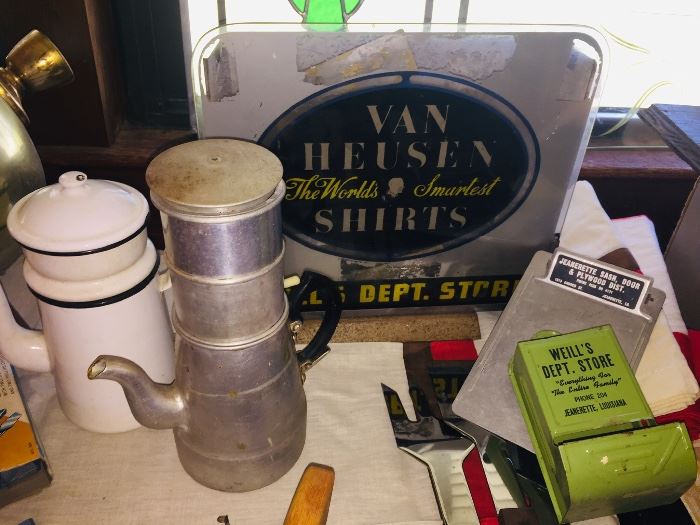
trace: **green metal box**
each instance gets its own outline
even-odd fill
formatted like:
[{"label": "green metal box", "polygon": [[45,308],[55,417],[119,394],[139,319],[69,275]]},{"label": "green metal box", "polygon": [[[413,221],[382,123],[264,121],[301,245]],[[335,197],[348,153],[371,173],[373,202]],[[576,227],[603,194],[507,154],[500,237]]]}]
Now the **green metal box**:
[{"label": "green metal box", "polygon": [[508,370],[548,488],[557,517],[562,522],[575,521],[674,502],[695,480],[696,464],[693,446],[683,423],[657,425],[611,327],[606,325],[563,335],[538,334],[541,338],[519,342]]}]

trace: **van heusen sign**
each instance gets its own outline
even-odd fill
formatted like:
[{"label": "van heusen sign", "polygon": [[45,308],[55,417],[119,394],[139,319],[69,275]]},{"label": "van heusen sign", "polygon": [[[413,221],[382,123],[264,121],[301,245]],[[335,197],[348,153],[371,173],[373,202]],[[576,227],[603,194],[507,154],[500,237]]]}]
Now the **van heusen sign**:
[{"label": "van heusen sign", "polygon": [[[292,274],[311,268],[339,281],[345,308],[388,308],[400,306],[479,305],[506,302],[535,250],[553,247],[590,131],[601,69],[600,47],[591,32],[550,28],[547,33],[510,27],[505,30],[433,25],[428,33],[422,25],[395,27],[349,25],[346,32],[309,31],[309,25],[229,25],[223,33],[205,37],[195,53],[202,61],[194,82],[200,137],[230,136],[257,141],[281,158],[287,190],[282,208],[286,240],[285,271]],[[318,308],[318,299],[311,295],[308,307]]]},{"label": "van heusen sign", "polygon": [[[533,131],[516,109],[496,95],[470,83],[439,74],[390,72],[350,81],[319,92],[290,109],[263,134],[260,141],[282,160],[287,190],[283,208],[286,234],[299,242],[328,254],[372,261],[398,261],[438,253],[463,244],[487,232],[505,220],[523,202],[536,178],[540,155]],[[341,96],[349,90],[353,96]]]}]

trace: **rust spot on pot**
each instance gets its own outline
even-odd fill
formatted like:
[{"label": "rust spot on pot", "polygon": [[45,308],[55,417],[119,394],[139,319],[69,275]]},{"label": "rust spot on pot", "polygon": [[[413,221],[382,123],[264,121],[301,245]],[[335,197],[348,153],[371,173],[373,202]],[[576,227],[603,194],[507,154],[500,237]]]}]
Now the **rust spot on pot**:
[{"label": "rust spot on pot", "polygon": [[238,443],[237,446],[238,449],[240,450],[244,450],[248,447],[243,443]]},{"label": "rust spot on pot", "polygon": [[229,397],[233,398],[237,397],[238,393],[236,390],[233,389],[229,391],[228,394]]}]

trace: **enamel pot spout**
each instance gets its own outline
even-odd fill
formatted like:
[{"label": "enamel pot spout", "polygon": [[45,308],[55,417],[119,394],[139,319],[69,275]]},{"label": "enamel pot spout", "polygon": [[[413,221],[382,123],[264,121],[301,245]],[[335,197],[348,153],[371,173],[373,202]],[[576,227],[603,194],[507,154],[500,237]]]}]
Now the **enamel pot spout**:
[{"label": "enamel pot spout", "polygon": [[156,429],[165,429],[174,428],[183,424],[185,420],[185,408],[181,394],[174,383],[167,385],[157,383],[151,380],[144,370],[130,360],[121,357],[104,355],[98,357],[90,366],[87,373],[89,379],[109,379],[115,381],[121,385],[132,413],[137,421],[145,427]]}]

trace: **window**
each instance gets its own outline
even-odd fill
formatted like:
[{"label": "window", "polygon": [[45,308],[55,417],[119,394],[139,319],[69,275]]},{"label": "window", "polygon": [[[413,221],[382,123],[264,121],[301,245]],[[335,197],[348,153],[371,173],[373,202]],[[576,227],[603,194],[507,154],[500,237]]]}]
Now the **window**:
[{"label": "window", "polygon": [[612,145],[643,146],[662,146],[661,142],[634,117],[637,109],[657,102],[696,105],[700,105],[700,71],[692,65],[692,50],[698,48],[700,20],[700,3],[683,0],[615,0],[591,0],[583,4],[556,0],[531,0],[524,2],[512,0],[181,0],[190,34],[185,43],[192,48],[203,34],[222,23],[259,22],[301,22],[306,7],[308,17],[314,7],[330,6],[328,16],[338,16],[344,5],[345,11],[356,10],[348,17],[351,22],[453,23],[466,19],[469,23],[578,24],[596,27],[604,36],[609,45],[608,76],[600,103],[601,111],[593,134],[596,142],[605,148]]}]

